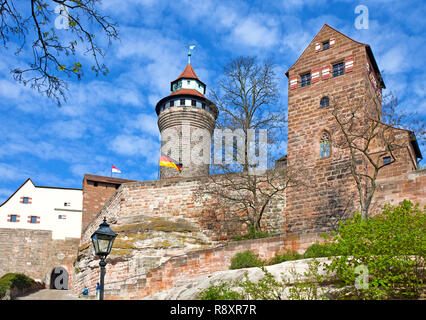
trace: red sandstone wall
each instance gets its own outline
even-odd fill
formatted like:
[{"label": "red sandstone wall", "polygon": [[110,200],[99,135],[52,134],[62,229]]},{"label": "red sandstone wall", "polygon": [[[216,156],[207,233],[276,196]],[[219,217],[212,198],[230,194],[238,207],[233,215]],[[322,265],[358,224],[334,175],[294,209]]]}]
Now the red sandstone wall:
[{"label": "red sandstone wall", "polygon": [[[271,259],[276,253],[281,252],[285,249],[297,249],[305,244],[314,242],[316,240],[312,238],[303,239],[299,237],[288,239],[282,236],[277,237],[231,242],[216,248],[191,252],[181,256],[173,257],[161,266],[151,270],[149,273],[135,277],[126,273],[126,266],[120,263],[116,264],[108,264],[105,284],[105,299],[139,299],[153,294],[160,290],[166,290],[174,287],[178,282],[183,283],[185,279],[189,279],[215,272],[229,269],[232,257],[237,253],[249,250],[259,254],[260,258],[265,259]],[[89,287],[93,287],[99,279],[99,268],[95,268],[95,272],[93,272],[91,278],[86,281],[89,285]]]},{"label": "red sandstone wall", "polygon": [[82,221],[82,232],[87,227],[116,191],[116,185],[106,183],[98,182],[96,187],[94,181],[87,181],[85,178],[83,181],[83,198]]}]

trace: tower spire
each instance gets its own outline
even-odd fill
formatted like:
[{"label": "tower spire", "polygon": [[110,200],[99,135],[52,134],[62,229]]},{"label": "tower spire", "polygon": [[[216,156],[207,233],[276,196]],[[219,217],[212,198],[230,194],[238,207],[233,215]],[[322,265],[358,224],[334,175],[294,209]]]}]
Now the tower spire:
[{"label": "tower spire", "polygon": [[191,45],[189,46],[188,57],[188,64],[192,63],[191,62],[191,49],[192,51],[195,47],[195,45]]}]

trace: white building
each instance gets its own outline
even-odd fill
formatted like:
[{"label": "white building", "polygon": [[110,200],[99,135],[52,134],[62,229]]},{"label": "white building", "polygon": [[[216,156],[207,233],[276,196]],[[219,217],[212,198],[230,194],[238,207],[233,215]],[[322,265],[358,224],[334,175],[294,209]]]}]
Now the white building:
[{"label": "white building", "polygon": [[13,228],[43,230],[52,230],[52,239],[80,238],[81,234],[82,218],[82,189],[78,189],[54,187],[35,186],[29,177],[4,203],[0,205],[0,228]]}]

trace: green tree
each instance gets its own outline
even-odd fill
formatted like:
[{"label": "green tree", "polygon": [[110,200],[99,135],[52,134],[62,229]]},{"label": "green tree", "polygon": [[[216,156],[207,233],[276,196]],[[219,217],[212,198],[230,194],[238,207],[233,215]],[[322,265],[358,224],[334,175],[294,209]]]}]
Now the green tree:
[{"label": "green tree", "polygon": [[418,205],[414,206],[410,201],[404,200],[399,206],[386,205],[382,213],[378,215],[364,219],[357,213],[345,222],[341,222],[338,231],[326,238],[335,256],[328,268],[329,273],[335,273],[337,280],[343,281],[347,289],[343,292],[350,297],[358,299],[406,299],[419,297],[424,290],[425,272],[426,235],[426,207],[421,211]]},{"label": "green tree", "polygon": [[101,60],[105,52],[94,38],[97,28],[109,41],[118,39],[118,29],[111,19],[100,12],[99,8],[100,0],[32,0],[28,1],[8,0],[0,0],[0,39],[5,49],[10,42],[20,43],[15,54],[32,53],[32,58],[27,63],[28,67],[15,67],[11,71],[16,81],[36,89],[40,92],[55,100],[59,104],[66,99],[67,82],[63,79],[67,76],[79,79],[83,76],[85,68],[76,56],[78,52],[84,52],[89,55],[93,63],[89,68],[96,74],[108,74],[109,70]]}]

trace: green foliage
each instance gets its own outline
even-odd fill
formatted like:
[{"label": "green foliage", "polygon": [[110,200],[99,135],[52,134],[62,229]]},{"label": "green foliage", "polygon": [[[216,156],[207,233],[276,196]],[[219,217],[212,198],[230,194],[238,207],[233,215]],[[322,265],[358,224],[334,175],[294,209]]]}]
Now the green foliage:
[{"label": "green foliage", "polygon": [[256,239],[269,237],[274,236],[274,233],[269,232],[265,231],[257,230],[256,229],[254,226],[250,226],[249,230],[247,234],[242,236],[236,236],[231,239],[234,241],[239,241],[243,240]]},{"label": "green foliage", "polygon": [[320,292],[320,284],[324,282],[325,278],[318,272],[321,266],[320,262],[314,258],[308,262],[308,271],[304,272],[302,281],[300,274],[299,276],[293,269],[291,273],[295,279],[292,285],[293,286],[289,286],[289,291],[288,298],[292,300],[312,300],[327,299],[325,295]]},{"label": "green foliage", "polygon": [[271,265],[281,263],[287,261],[298,260],[303,258],[303,255],[298,253],[297,252],[292,250],[288,250],[288,251],[282,254],[277,254],[266,263],[267,265]]},{"label": "green foliage", "polygon": [[30,287],[35,281],[29,277],[23,274],[17,273],[9,273],[7,274],[6,274],[0,278],[0,297],[4,296],[7,290],[13,287],[15,287],[19,289],[22,289]]},{"label": "green foliage", "polygon": [[232,287],[232,283],[223,282],[217,285],[213,285],[208,288],[203,290],[199,293],[197,298],[201,300],[240,300],[244,299],[242,294],[239,293],[231,289]]},{"label": "green foliage", "polygon": [[316,243],[307,248],[303,255],[304,258],[312,258],[325,257],[329,257],[335,255],[333,251],[333,247],[326,243],[324,244]]},{"label": "green foliage", "polygon": [[386,205],[382,213],[370,218],[362,219],[360,213],[355,213],[354,217],[345,222],[341,222],[337,232],[326,238],[336,256],[328,268],[329,273],[335,272],[338,280],[343,281],[348,288],[345,293],[345,298],[360,299],[405,299],[418,298],[424,290],[425,272],[426,232],[426,206],[423,211],[419,210],[418,205],[414,206],[411,202],[404,200],[399,206]]},{"label": "green foliage", "polygon": [[245,274],[245,280],[237,282],[238,287],[241,289],[241,293],[245,300],[280,300],[283,293],[285,287],[285,283],[276,280],[272,274],[262,267],[262,271],[264,272],[264,276],[257,282],[253,282],[248,278],[247,271]]},{"label": "green foliage", "polygon": [[320,283],[323,279],[318,272],[320,265],[318,261],[314,260],[309,263],[309,270],[303,274],[304,280],[300,280],[300,276],[294,272],[296,282],[292,284],[287,279],[276,280],[274,276],[263,267],[264,276],[256,282],[251,281],[248,277],[247,271],[245,274],[245,279],[240,281],[226,282],[222,282],[218,285],[214,285],[200,292],[197,298],[203,300],[281,300],[285,295],[285,289],[288,288],[288,299],[306,300],[323,299],[326,297],[319,291]]},{"label": "green foliage", "polygon": [[231,264],[230,269],[237,269],[253,267],[260,267],[264,265],[264,262],[259,258],[258,254],[253,253],[251,250],[246,250],[246,251],[238,253],[231,259]]},{"label": "green foliage", "polygon": [[222,282],[218,285],[214,285],[200,292],[197,298],[201,300],[277,300],[281,299],[285,286],[284,282],[277,281],[272,274],[263,267],[261,268],[265,275],[257,282],[250,281],[246,272],[244,275],[245,279],[240,281],[226,282]]}]

